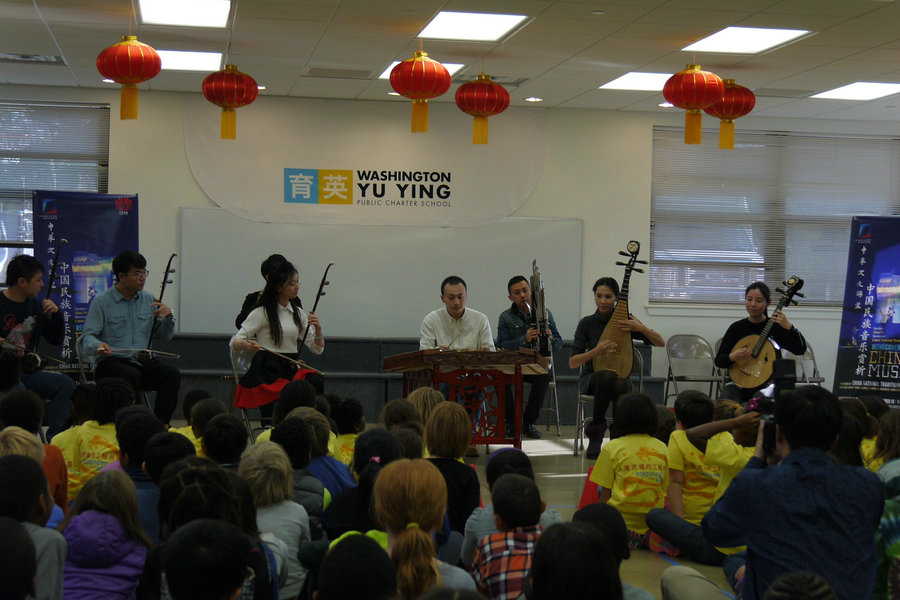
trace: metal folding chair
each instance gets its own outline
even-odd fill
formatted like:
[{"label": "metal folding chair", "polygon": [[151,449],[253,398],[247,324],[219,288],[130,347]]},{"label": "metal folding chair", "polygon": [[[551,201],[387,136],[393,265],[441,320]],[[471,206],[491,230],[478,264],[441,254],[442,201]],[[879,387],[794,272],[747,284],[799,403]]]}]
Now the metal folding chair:
[{"label": "metal folding chair", "polygon": [[[228,345],[229,359],[232,372],[232,394],[233,402],[235,402],[238,383],[241,377],[246,374],[249,369],[253,354],[245,350],[238,351],[233,349],[229,341]],[[250,417],[248,408],[239,408],[241,415],[241,419],[248,433],[249,439],[251,444],[255,442],[257,435],[266,429],[261,417],[258,426],[254,426]]]},{"label": "metal folding chair", "polygon": [[[708,384],[708,393],[712,398],[716,389],[722,385],[722,374],[718,372],[714,363],[715,353],[708,341],[701,336],[692,334],[677,334],[668,338],[666,345],[666,351],[668,363],[668,370],[664,393],[665,402],[668,406],[670,397],[677,397],[680,392],[678,382],[692,384]],[[669,393],[671,383],[674,393]]]},{"label": "metal folding chair", "polygon": [[[594,399],[593,395],[581,394],[579,390],[576,402],[576,430],[573,442],[573,455],[578,456],[580,451],[584,449],[583,439],[585,426],[591,419],[584,416],[584,405],[593,403]],[[630,379],[637,375],[638,383],[637,391],[643,391],[643,361],[642,356],[637,348],[633,348],[633,364]],[[611,413],[613,406],[611,402],[604,416],[608,422],[613,418]]]},{"label": "metal folding chair", "polygon": [[820,375],[816,361],[815,354],[811,346],[807,340],[807,349],[802,355],[798,356],[782,348],[782,353],[784,358],[794,358],[799,368],[797,383],[813,384],[820,386],[825,381],[824,377]]}]

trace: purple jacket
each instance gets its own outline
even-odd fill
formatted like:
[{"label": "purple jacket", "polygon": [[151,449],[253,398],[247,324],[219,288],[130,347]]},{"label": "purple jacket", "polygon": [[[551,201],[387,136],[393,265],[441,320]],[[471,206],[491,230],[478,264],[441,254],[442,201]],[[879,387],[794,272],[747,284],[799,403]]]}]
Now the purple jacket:
[{"label": "purple jacket", "polygon": [[132,597],[142,574],[148,550],[143,544],[129,538],[117,518],[105,513],[89,510],[73,518],[63,533],[68,546],[64,569],[63,600],[126,600]]}]

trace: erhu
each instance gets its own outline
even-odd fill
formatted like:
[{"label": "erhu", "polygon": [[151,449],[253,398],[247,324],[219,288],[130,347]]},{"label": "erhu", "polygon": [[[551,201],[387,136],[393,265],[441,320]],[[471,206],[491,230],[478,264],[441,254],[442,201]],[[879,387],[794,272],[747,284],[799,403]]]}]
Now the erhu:
[{"label": "erhu", "polygon": [[[41,326],[42,318],[38,317],[32,334],[35,340],[33,350],[7,341],[5,343],[15,348],[24,352],[21,360],[22,370],[26,373],[32,373],[42,368],[45,360],[50,360],[62,365],[68,364],[65,361],[49,356],[38,353],[37,350],[41,340]],[[68,243],[68,239],[62,238],[55,249],[53,262],[51,266],[46,292],[45,299],[50,299],[53,288],[60,252],[63,245]]]},{"label": "erhu", "polygon": [[538,333],[536,338],[532,342],[533,348],[539,352],[542,356],[547,357],[551,356],[551,336],[547,333],[549,329],[549,319],[545,299],[545,294],[541,274],[535,258],[532,265],[533,271],[531,278],[530,285],[532,294],[531,321],[531,325],[537,329]]},{"label": "erhu", "polygon": [[[310,313],[315,313],[320,298],[325,295],[324,287],[331,283],[327,280],[327,276],[330,269],[334,264],[333,262],[329,262],[326,268],[319,286],[313,307]],[[303,349],[311,326],[308,322],[298,350],[298,359]],[[306,366],[306,368],[312,368],[307,366]]]}]

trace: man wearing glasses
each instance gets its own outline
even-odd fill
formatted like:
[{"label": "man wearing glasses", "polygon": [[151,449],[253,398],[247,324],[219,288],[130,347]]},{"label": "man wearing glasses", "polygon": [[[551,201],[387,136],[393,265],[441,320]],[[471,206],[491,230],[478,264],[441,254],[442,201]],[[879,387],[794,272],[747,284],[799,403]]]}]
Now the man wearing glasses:
[{"label": "man wearing glasses", "polygon": [[174,317],[171,308],[156,300],[152,294],[143,290],[147,278],[146,259],[135,251],[123,251],[113,259],[112,265],[117,281],[115,285],[95,297],[90,305],[80,342],[84,353],[95,356],[94,371],[96,380],[113,377],[123,378],[129,382],[137,394],[142,390],[156,390],[155,415],[167,425],[176,406],[180,381],[180,372],[174,367],[162,363],[156,358],[137,357],[139,350],[147,348],[152,332],[157,338],[172,339],[174,332]]}]

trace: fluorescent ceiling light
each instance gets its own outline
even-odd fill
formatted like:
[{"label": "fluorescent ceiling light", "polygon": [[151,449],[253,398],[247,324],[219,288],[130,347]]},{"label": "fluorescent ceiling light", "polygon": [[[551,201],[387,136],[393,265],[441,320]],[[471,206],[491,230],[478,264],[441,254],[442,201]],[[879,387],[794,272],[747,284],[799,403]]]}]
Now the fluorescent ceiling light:
[{"label": "fluorescent ceiling light", "polygon": [[218,71],[220,67],[222,55],[218,52],[191,52],[162,50],[158,50],[162,65],[162,70],[205,71]]},{"label": "fluorescent ceiling light", "polygon": [[811,98],[828,99],[853,100],[858,100],[862,101],[875,99],[895,94],[900,93],[900,84],[894,83],[858,82],[844,86],[811,96]]},{"label": "fluorescent ceiling light", "polygon": [[219,28],[226,27],[232,0],[139,0],[141,21],[146,24],[151,24]]},{"label": "fluorescent ceiling light", "polygon": [[674,105],[668,102],[662,102],[664,103],[659,103],[658,106],[664,108],[670,108],[674,107]]},{"label": "fluorescent ceiling light", "polygon": [[456,12],[441,11],[419,34],[419,38],[477,41],[497,41],[528,17],[524,15],[516,15]]},{"label": "fluorescent ceiling light", "polygon": [[[465,66],[464,64],[450,63],[441,63],[448,71],[451,77],[457,72]],[[394,67],[400,63],[400,61],[394,61],[379,75],[378,79],[390,79],[390,74]]]},{"label": "fluorescent ceiling light", "polygon": [[665,83],[672,75],[668,73],[634,72],[630,72],[599,87],[599,89],[625,90],[642,91],[662,91]]},{"label": "fluorescent ceiling light", "polygon": [[682,49],[683,51],[704,52],[753,54],[762,52],[771,48],[785,44],[809,33],[809,30],[776,29],[741,27],[729,27]]},{"label": "fluorescent ceiling light", "polygon": [[543,98],[537,97],[528,97],[524,99],[524,101],[534,103],[543,102]]}]

